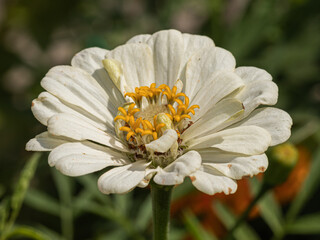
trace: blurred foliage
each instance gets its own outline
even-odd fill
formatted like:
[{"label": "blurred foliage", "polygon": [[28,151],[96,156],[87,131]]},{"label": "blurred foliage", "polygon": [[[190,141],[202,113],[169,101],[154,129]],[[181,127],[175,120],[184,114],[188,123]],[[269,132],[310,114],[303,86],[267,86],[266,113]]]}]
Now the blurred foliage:
[{"label": "blurred foliage", "polygon": [[[34,155],[27,161],[31,154],[24,151],[25,143],[35,135],[43,131],[44,127],[37,123],[30,110],[30,103],[42,90],[39,83],[44,74],[53,66],[60,64],[68,64],[75,53],[86,47],[97,46],[110,49],[125,42],[131,36],[142,33],[152,33],[161,29],[175,28],[181,31],[206,35],[214,39],[216,45],[226,48],[234,54],[238,65],[250,65],[260,67],[270,72],[279,87],[279,101],[277,106],[289,112],[294,121],[293,134],[290,140],[295,144],[307,146],[313,157],[311,171],[300,192],[290,205],[283,207],[268,193],[259,204],[262,217],[243,225],[235,232],[235,239],[267,239],[272,236],[276,239],[302,239],[319,239],[320,229],[319,187],[320,99],[319,63],[320,49],[320,1],[314,0],[178,0],[174,1],[166,0],[65,0],[0,0],[0,130],[1,134],[0,145],[0,235],[4,232],[13,239],[47,239],[151,239],[151,205],[148,189],[138,189],[131,193],[121,196],[104,196],[97,190],[96,180],[100,173],[77,178],[71,178],[63,176],[55,170],[51,171],[46,161],[47,155],[42,156],[37,167],[38,155]],[[211,233],[202,227],[200,222],[192,212],[186,211],[183,216],[183,221],[177,219],[172,222],[171,239],[184,239],[187,234],[193,239],[214,239]],[[234,223],[235,217],[225,205],[216,203],[217,214],[227,229]],[[175,189],[175,198],[181,198],[191,190],[188,181]],[[38,167],[33,178],[31,173]],[[18,196],[17,189],[22,189]]]}]

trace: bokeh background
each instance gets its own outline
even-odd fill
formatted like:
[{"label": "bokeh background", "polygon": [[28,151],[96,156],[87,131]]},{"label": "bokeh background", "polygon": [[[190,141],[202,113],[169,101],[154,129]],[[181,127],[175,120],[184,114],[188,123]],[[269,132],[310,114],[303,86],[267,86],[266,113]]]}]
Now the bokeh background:
[{"label": "bokeh background", "polygon": [[[80,178],[67,178],[48,166],[45,154],[22,174],[32,155],[24,150],[26,141],[45,129],[34,118],[30,110],[31,101],[41,92],[40,81],[47,71],[55,65],[69,64],[73,55],[84,48],[95,46],[110,49],[123,43],[134,35],[172,28],[185,32],[206,35],[214,39],[216,45],[225,48],[233,53],[239,66],[255,66],[268,70],[279,87],[279,101],[277,106],[289,112],[294,121],[293,132],[290,141],[298,147],[300,154],[299,165],[287,186],[274,191],[262,205],[252,212],[244,230],[235,237],[239,239],[320,239],[320,177],[319,159],[320,127],[320,1],[316,0],[154,0],[54,0],[0,0],[0,199],[0,234],[14,210],[13,198],[30,184],[23,203],[21,195],[17,216],[12,218],[13,227],[18,229],[10,238],[19,239],[151,239],[151,207],[148,189],[138,189],[124,196],[104,196],[97,191],[96,180],[100,173]],[[173,203],[172,239],[213,239],[224,235],[233,218],[244,210],[254,195],[254,189],[260,180],[242,180],[237,195],[230,197],[218,196],[208,197],[190,189],[188,181],[176,189]],[[297,225],[289,226],[286,221],[286,216],[293,204],[297,206]],[[27,179],[30,172],[30,182],[21,180],[22,175]],[[276,225],[287,226],[279,229]],[[32,178],[32,168],[36,172]],[[276,208],[274,213],[269,206]]]}]

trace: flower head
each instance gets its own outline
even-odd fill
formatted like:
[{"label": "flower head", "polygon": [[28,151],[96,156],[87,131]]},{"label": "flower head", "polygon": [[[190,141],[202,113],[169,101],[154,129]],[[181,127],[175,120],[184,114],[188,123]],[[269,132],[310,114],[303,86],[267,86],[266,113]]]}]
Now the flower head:
[{"label": "flower head", "polygon": [[252,67],[235,67],[235,60],[232,54],[226,50],[215,46],[209,37],[181,33],[175,30],[166,30],[150,35],[146,34],[133,37],[125,44],[110,51],[98,48],[85,49],[74,56],[70,66],[58,66],[51,69],[41,81],[41,85],[46,91],[41,93],[32,103],[33,114],[49,130],[31,139],[27,144],[26,149],[32,151],[51,151],[48,163],[67,175],[78,176],[101,170],[110,166],[115,166],[100,177],[98,183],[99,189],[104,193],[126,193],[137,186],[142,187],[147,186],[151,178],[159,185],[174,185],[182,183],[185,177],[189,176],[196,188],[208,194],[223,192],[227,194],[235,192],[237,187],[236,180],[246,176],[251,176],[266,170],[268,163],[265,153],[268,147],[287,141],[293,121],[285,111],[270,107],[256,108],[262,105],[273,105],[277,102],[278,90],[271,77],[266,71]]}]

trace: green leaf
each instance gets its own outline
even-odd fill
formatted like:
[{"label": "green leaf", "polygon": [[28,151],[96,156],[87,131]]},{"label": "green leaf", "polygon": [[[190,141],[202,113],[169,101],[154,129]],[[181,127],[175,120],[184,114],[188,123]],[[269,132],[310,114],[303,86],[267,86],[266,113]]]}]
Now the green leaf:
[{"label": "green leaf", "polygon": [[290,137],[290,141],[295,144],[299,144],[300,143],[309,137],[313,135],[318,131],[319,131],[320,127],[319,121],[316,118],[315,120],[307,121],[307,123],[304,123],[304,125],[298,129],[292,132],[292,136]]},{"label": "green leaf", "polygon": [[55,169],[52,170],[53,177],[55,181],[59,196],[60,202],[60,211],[61,225],[63,236],[67,239],[73,239],[73,206],[71,184],[71,179],[68,177],[63,175]]},{"label": "green leaf", "polygon": [[10,231],[10,229],[14,223],[19,213],[22,204],[26,193],[28,189],[29,185],[38,164],[39,159],[41,155],[41,153],[34,153],[28,161],[22,171],[19,179],[16,185],[15,184],[14,192],[11,199],[11,213],[9,221],[6,227],[6,231]]},{"label": "green leaf", "polygon": [[283,219],[280,207],[277,202],[276,202],[272,193],[273,192],[269,192],[259,201],[258,205],[261,211],[262,218],[265,220],[268,225],[275,235],[282,233],[283,231],[284,220]]},{"label": "green leaf", "polygon": [[79,193],[74,199],[74,205],[73,203],[74,211],[74,216],[75,218],[81,214],[84,210],[86,205],[90,205],[92,203],[94,196],[94,194],[86,189],[85,189]]},{"label": "green leaf", "polygon": [[112,205],[112,202],[110,196],[102,194],[98,189],[97,184],[97,179],[92,173],[91,175],[87,175],[79,177],[76,180],[80,182],[85,188],[86,190],[90,192],[103,203],[106,205]]},{"label": "green leaf", "polygon": [[149,194],[148,197],[145,199],[140,208],[136,218],[135,225],[138,229],[143,230],[147,228],[148,224],[150,224],[152,217],[152,206],[151,197]]},{"label": "green leaf", "polygon": [[[223,223],[226,227],[227,229],[231,229],[234,225],[236,221],[236,217],[231,213],[228,208],[219,202],[217,201],[215,202],[214,203],[214,209],[215,209],[218,216]],[[255,232],[248,224],[244,223],[241,225],[235,230],[234,235],[235,238],[241,240],[245,239],[248,240],[256,240],[260,239],[256,232]]]},{"label": "green leaf", "polygon": [[42,225],[38,225],[37,228],[39,231],[44,232],[42,233],[46,235],[50,238],[48,239],[55,240],[64,240],[66,239],[61,236],[60,235],[60,234],[56,232],[51,229],[47,228],[47,227]]},{"label": "green leaf", "polygon": [[186,234],[184,230],[178,229],[173,228],[173,229],[170,230],[169,237],[170,240],[184,240],[186,236]]},{"label": "green leaf", "polygon": [[29,226],[17,226],[13,228],[6,237],[6,239],[9,239],[13,237],[23,237],[28,239],[41,240],[51,240],[51,238],[42,232],[36,229]]},{"label": "green leaf", "polygon": [[311,165],[310,170],[308,177],[305,181],[299,192],[293,201],[290,207],[288,212],[287,217],[288,222],[293,222],[296,217],[299,213],[303,207],[304,205],[318,188],[320,183],[320,176],[319,172],[320,166],[320,148],[318,148],[316,152],[315,152],[313,156],[313,160]]},{"label": "green leaf", "polygon": [[172,201],[174,201],[181,198],[185,196],[191,192],[195,190],[193,185],[192,184],[191,180],[188,178],[186,178],[184,182],[173,189],[172,197]]},{"label": "green leaf", "polygon": [[60,206],[58,201],[45,193],[35,189],[29,189],[29,190],[26,195],[25,199],[25,203],[29,206],[35,209],[55,216],[59,216],[60,212]]},{"label": "green leaf", "polygon": [[4,230],[6,225],[6,221],[9,215],[9,200],[10,199],[6,198],[2,200],[0,206],[0,232],[1,234]]},{"label": "green leaf", "polygon": [[115,230],[110,233],[103,235],[100,236],[96,239],[99,240],[113,240],[126,239],[126,235],[124,231],[122,229],[119,229]]},{"label": "green leaf", "polygon": [[6,191],[5,186],[4,187],[1,183],[0,185],[0,198],[4,195],[5,191]]},{"label": "green leaf", "polygon": [[216,237],[209,233],[203,228],[201,224],[198,220],[194,215],[193,213],[189,211],[185,211],[184,214],[184,220],[187,230],[195,240],[213,240],[217,239]]},{"label": "green leaf", "polygon": [[[262,217],[264,220],[268,225],[275,235],[279,234],[283,232],[283,228],[284,220],[282,214],[281,209],[279,205],[275,200],[273,195],[272,192],[267,192],[258,203],[258,205],[260,209]],[[255,178],[250,179],[251,188],[255,190],[261,186],[260,182]]]},{"label": "green leaf", "polygon": [[125,216],[128,215],[128,211],[129,212],[132,200],[132,192],[129,192],[125,194],[117,194],[113,196],[114,198],[114,202],[116,203],[116,207],[117,211],[121,212],[121,214]]},{"label": "green leaf", "polygon": [[300,217],[292,223],[287,226],[287,232],[291,234],[320,234],[320,212],[317,213],[303,216]]}]

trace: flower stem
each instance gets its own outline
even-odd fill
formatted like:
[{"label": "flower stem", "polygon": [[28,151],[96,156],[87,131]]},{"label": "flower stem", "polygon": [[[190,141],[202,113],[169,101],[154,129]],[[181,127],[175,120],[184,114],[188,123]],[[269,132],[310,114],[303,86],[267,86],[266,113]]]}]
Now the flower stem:
[{"label": "flower stem", "polygon": [[168,238],[169,229],[170,211],[171,194],[172,192],[173,186],[162,186],[155,183],[154,183],[152,179],[151,184],[152,205],[153,211],[153,239],[156,240],[167,240]]}]

